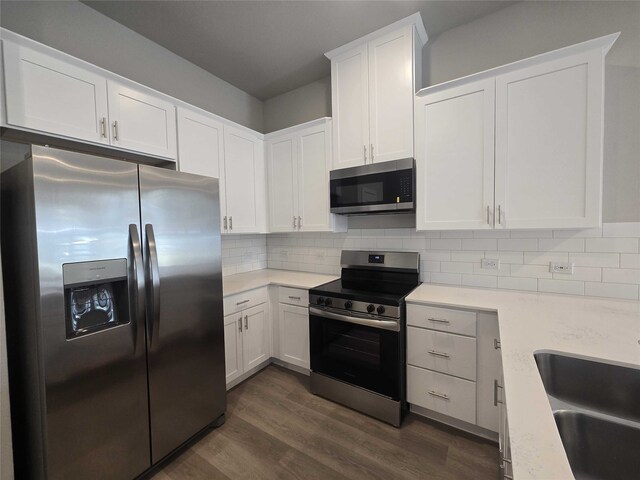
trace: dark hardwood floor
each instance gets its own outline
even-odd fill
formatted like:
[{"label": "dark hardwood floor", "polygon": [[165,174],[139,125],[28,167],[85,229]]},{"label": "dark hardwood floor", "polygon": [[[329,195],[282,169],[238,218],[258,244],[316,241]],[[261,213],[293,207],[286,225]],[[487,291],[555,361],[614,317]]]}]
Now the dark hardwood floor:
[{"label": "dark hardwood floor", "polygon": [[229,392],[226,424],[208,434],[154,476],[154,480],[215,479],[300,479],[308,480],[347,479],[471,479],[497,479],[498,451],[496,446],[409,414],[400,430],[347,408],[311,394],[308,387],[308,377],[272,365]]}]

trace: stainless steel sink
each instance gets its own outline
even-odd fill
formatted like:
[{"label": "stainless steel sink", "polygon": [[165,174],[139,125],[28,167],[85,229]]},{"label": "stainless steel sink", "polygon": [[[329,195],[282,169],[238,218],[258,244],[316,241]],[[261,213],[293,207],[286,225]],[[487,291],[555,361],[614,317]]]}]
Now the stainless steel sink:
[{"label": "stainless steel sink", "polygon": [[640,366],[614,363],[596,359],[552,351],[539,351],[534,355],[573,474],[578,480],[623,480],[640,478]]}]

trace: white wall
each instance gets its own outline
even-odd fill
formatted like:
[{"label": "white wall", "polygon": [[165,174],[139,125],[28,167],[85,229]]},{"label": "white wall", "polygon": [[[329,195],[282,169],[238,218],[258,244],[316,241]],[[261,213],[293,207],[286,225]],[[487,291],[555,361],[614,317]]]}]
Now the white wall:
[{"label": "white wall", "polygon": [[[267,237],[268,267],[338,275],[340,271],[340,253],[342,249],[371,249],[389,251],[414,251],[420,253],[421,281],[440,284],[594,296],[638,300],[640,287],[640,223],[604,223],[603,228],[569,231],[565,230],[497,231],[452,231],[420,232],[407,228],[385,229],[350,229],[345,233],[272,234]],[[549,261],[575,263],[574,275],[549,273]],[[499,259],[501,268],[497,271],[480,268],[482,258]]]},{"label": "white wall", "polygon": [[108,70],[258,131],[263,131],[263,106],[262,102],[228,83],[85,5],[75,0],[71,1],[0,1],[0,25],[8,29]]}]

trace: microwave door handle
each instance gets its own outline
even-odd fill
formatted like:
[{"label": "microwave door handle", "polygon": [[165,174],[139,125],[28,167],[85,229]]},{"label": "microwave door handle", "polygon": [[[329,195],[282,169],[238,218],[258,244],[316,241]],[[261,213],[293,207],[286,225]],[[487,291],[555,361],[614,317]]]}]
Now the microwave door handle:
[{"label": "microwave door handle", "polygon": [[138,352],[143,345],[145,316],[145,302],[144,293],[145,289],[144,274],[144,268],[142,256],[140,238],[138,232],[138,228],[136,224],[129,224],[129,263],[128,282],[130,286],[131,298],[131,303],[130,314],[133,320],[134,348],[134,354]]},{"label": "microwave door handle", "polygon": [[147,317],[148,325],[149,348],[153,343],[157,341],[159,333],[160,307],[160,282],[158,260],[155,237],[153,227],[150,223],[145,226],[146,240],[146,267],[145,272],[146,282],[151,288],[147,288],[148,302],[147,300],[148,313]]}]

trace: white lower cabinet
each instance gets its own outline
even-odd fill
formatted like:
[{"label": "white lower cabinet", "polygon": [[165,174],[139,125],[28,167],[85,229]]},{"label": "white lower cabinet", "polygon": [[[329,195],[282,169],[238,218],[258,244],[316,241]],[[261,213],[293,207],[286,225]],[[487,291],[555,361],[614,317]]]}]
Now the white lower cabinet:
[{"label": "white lower cabinet", "polygon": [[473,432],[487,435],[485,431],[498,432],[498,400],[496,396],[497,382],[500,377],[500,360],[497,316],[493,314],[415,304],[407,304],[407,399],[410,404],[424,410],[416,411],[427,415],[434,411],[442,422],[450,417],[452,425],[460,427],[459,421],[465,422],[464,427]]},{"label": "white lower cabinet", "polygon": [[280,340],[280,351],[279,358],[283,361],[306,369],[310,369],[309,330],[309,323],[308,306],[299,306],[280,303],[278,313]]},{"label": "white lower cabinet", "polygon": [[253,368],[267,361],[271,356],[271,328],[269,318],[269,306],[266,302],[225,316],[224,323],[226,380],[228,384]]}]

